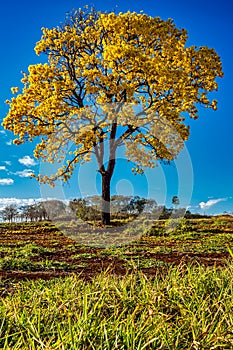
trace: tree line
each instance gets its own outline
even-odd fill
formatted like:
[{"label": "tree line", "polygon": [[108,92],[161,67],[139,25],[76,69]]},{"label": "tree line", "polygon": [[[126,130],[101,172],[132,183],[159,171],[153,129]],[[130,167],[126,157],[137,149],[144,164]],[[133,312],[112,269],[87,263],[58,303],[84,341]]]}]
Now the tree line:
[{"label": "tree line", "polygon": [[51,213],[58,214],[60,209],[64,210],[66,206],[62,201],[56,200],[52,200],[50,201],[36,203],[25,205],[21,205],[11,204],[4,207],[0,214],[1,219],[5,222],[18,222],[39,221],[50,220]]},{"label": "tree line", "polygon": [[[8,222],[27,222],[52,220],[54,219],[69,220],[76,217],[85,221],[89,221],[95,224],[101,221],[102,197],[97,195],[84,198],[76,198],[71,200],[67,203],[56,199],[25,205],[18,205],[13,204],[5,206],[3,210],[0,213],[1,221]],[[173,213],[178,217],[185,215],[186,217],[195,215],[192,214],[184,208],[178,208],[179,204],[179,200],[177,196],[172,197],[172,208],[167,208],[163,205],[158,205],[154,199],[147,199],[136,196],[113,195],[111,199],[112,220],[122,220],[133,219],[142,213],[150,214],[154,217],[160,219],[168,219]]]}]

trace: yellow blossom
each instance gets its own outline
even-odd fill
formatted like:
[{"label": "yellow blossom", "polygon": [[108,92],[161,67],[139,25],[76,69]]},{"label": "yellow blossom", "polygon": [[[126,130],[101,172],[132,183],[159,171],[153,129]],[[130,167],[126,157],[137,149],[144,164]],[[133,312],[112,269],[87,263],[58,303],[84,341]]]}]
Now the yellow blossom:
[{"label": "yellow blossom", "polygon": [[[144,166],[153,167],[156,160],[172,160],[177,156],[189,134],[183,115],[187,115],[194,119],[198,116],[198,104],[216,110],[217,102],[209,99],[209,93],[217,89],[216,77],[223,77],[221,61],[215,50],[205,47],[187,46],[187,31],[176,27],[171,18],[165,21],[158,17],[152,17],[140,12],[101,13],[87,7],[73,12],[64,26],[52,28],[42,28],[42,38],[36,43],[35,51],[38,56],[42,53],[47,54],[47,63],[30,65],[27,73],[23,73],[22,83],[23,87],[21,94],[16,86],[11,89],[12,93],[18,95],[5,102],[9,105],[9,111],[3,122],[5,128],[14,132],[16,137],[14,144],[21,144],[27,140],[40,139],[34,151],[35,157],[52,162],[57,161],[65,163],[53,176],[37,176],[39,181],[51,184],[59,177],[65,181],[71,176],[76,164],[90,160],[92,153],[96,155],[101,175],[108,170],[103,165],[104,153],[101,147],[105,140],[111,140],[113,155],[118,145],[124,143],[127,149],[126,153],[129,160],[135,162],[135,171],[139,173]],[[75,144],[74,150],[70,150],[68,146],[71,141]],[[146,113],[136,114],[139,107]],[[68,160],[66,164],[66,148]]]}]

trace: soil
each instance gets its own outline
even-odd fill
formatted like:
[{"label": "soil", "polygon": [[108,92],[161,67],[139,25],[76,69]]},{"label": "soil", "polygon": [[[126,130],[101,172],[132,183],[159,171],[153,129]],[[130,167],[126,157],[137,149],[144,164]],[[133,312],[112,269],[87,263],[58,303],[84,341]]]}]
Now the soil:
[{"label": "soil", "polygon": [[[8,269],[0,270],[0,279],[4,284],[4,289],[9,283],[9,290],[12,284],[8,281],[33,280],[41,279],[46,280],[54,278],[61,278],[75,274],[86,280],[90,280],[99,273],[103,271],[120,276],[125,275],[128,271],[133,270],[132,265],[127,264],[130,260],[143,259],[152,259],[156,262],[161,262],[155,266],[143,267],[138,267],[147,277],[153,277],[170,266],[192,263],[195,264],[202,264],[206,266],[224,266],[229,258],[229,253],[225,252],[182,252],[174,250],[168,253],[155,253],[150,251],[150,242],[145,246],[145,250],[140,250],[135,252],[129,251],[126,258],[122,258],[112,255],[104,254],[104,248],[97,248],[81,246],[67,237],[63,235],[54,227],[36,225],[23,228],[19,225],[11,225],[10,229],[5,226],[0,227],[0,246],[14,249],[18,249],[29,243],[32,243],[44,248],[40,253],[30,257],[31,263],[36,263],[40,261],[59,262],[58,267],[47,268],[33,271],[33,268],[29,271]],[[157,245],[153,242],[153,248]]]}]

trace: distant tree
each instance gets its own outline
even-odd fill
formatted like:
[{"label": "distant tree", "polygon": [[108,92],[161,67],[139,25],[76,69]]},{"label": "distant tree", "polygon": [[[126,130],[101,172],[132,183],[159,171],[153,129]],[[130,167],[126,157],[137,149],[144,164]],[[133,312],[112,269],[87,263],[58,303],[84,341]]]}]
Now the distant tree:
[{"label": "distant tree", "polygon": [[145,210],[147,212],[152,212],[156,206],[157,204],[155,200],[153,199],[148,199],[142,198],[139,196],[130,196],[116,195],[111,197],[111,201],[113,206],[114,212],[115,213],[119,212],[120,213],[125,213],[128,215],[137,215],[141,213]]},{"label": "distant tree", "polygon": [[2,220],[11,222],[17,217],[18,213],[18,209],[16,205],[12,204],[7,206],[1,211]]},{"label": "distant tree", "polygon": [[172,213],[172,209],[168,208],[165,207],[165,206],[161,206],[156,210],[158,210],[159,216],[159,218],[165,220],[165,219],[169,219]]},{"label": "distant tree", "polygon": [[136,214],[136,215],[141,213],[142,212],[144,208],[146,203],[146,199],[142,198],[141,198],[138,196],[133,196],[130,201],[129,205],[128,206],[128,210],[132,213]]},{"label": "distant tree", "polygon": [[[141,213],[144,209],[148,212],[152,212],[156,205],[156,201],[152,199],[145,199],[138,196],[133,196],[115,195],[111,197],[112,209],[112,218],[116,219],[124,217],[125,218],[131,215],[137,215]],[[76,215],[82,219],[87,220],[92,220],[95,222],[101,219],[101,210],[102,200],[101,196],[96,195],[94,196],[90,196],[84,199],[75,199],[69,202],[69,207]]]},{"label": "distant tree", "polygon": [[21,207],[20,209],[21,213],[21,218],[22,216],[23,220],[28,221],[28,220],[33,221],[43,220],[47,219],[47,214],[45,209],[43,203],[33,203],[35,204],[26,205]]},{"label": "distant tree", "polygon": [[[183,142],[189,138],[189,128],[185,122],[186,115],[197,120],[198,104],[216,110],[216,100],[211,101],[207,94],[217,89],[216,78],[223,76],[220,58],[214,50],[207,47],[187,46],[187,31],[176,27],[171,19],[165,21],[159,18],[133,12],[119,13],[102,13],[89,8],[76,10],[69,14],[65,24],[51,29],[43,28],[42,38],[36,45],[35,50],[38,55],[42,53],[47,55],[48,63],[29,65],[29,74],[25,73],[22,80],[24,86],[21,93],[6,102],[10,105],[9,112],[3,123],[5,128],[14,132],[17,137],[13,143],[21,144],[28,140],[39,141],[34,152],[35,157],[45,159],[50,162],[65,160],[64,148],[70,149],[69,157],[55,175],[41,174],[36,178],[41,182],[53,185],[58,178],[66,181],[70,178],[77,163],[90,161],[92,155],[96,157],[102,181],[102,224],[110,224],[110,185],[116,163],[116,154],[118,147],[125,145],[127,158],[135,164],[133,171],[140,174],[145,167],[154,167],[156,161],[168,163],[176,158],[183,146]],[[18,94],[18,87],[13,87],[12,92]],[[75,144],[72,150],[69,146],[71,140]],[[108,159],[105,164],[106,154]]]},{"label": "distant tree", "polygon": [[121,217],[127,215],[128,207],[129,204],[131,199],[131,196],[118,195],[114,195],[111,197],[112,211],[115,218]]},{"label": "distant tree", "polygon": [[96,220],[101,218],[102,202],[102,197],[97,195],[93,196],[90,196],[86,198],[87,202],[89,215],[90,219],[94,221],[95,224],[96,222]]},{"label": "distant tree", "polygon": [[69,207],[75,215],[77,215],[80,219],[85,220],[87,219],[88,212],[89,210],[87,205],[87,201],[84,199],[82,199],[78,198],[80,199],[75,199],[70,201],[68,207],[69,205]]},{"label": "distant tree", "polygon": [[157,208],[158,210],[158,205],[155,199],[146,199],[146,201],[143,211],[147,213],[148,214],[153,214],[153,211],[154,213]]},{"label": "distant tree", "polygon": [[68,206],[72,213],[73,212],[75,214],[77,213],[77,209],[79,201],[79,199],[75,199],[77,198],[74,199],[69,201],[69,202]]},{"label": "distant tree", "polygon": [[56,219],[66,214],[66,210],[67,210],[66,204],[62,201],[60,200],[53,199],[45,201],[44,200],[41,204],[41,207],[46,213],[47,218],[50,219]]},{"label": "distant tree", "polygon": [[179,206],[180,202],[179,197],[177,196],[173,196],[172,199],[172,203],[175,207],[176,208]]},{"label": "distant tree", "polygon": [[22,214],[22,216],[26,222],[27,221],[29,220],[31,221],[36,220],[36,205],[34,204],[28,204],[30,205],[26,205],[20,208],[20,210]]},{"label": "distant tree", "polygon": [[40,221],[43,220],[44,220],[48,219],[48,215],[44,206],[43,202],[39,203],[37,205],[37,216]]},{"label": "distant tree", "polygon": [[190,210],[186,210],[185,214],[185,218],[189,219],[192,218],[192,214]]}]

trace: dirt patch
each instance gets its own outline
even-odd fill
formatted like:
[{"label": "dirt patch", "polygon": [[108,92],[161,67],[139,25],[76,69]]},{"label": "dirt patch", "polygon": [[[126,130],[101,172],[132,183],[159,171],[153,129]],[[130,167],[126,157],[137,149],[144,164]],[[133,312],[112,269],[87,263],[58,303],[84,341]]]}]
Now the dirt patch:
[{"label": "dirt patch", "polygon": [[[230,256],[228,252],[198,252],[188,251],[182,252],[177,250],[177,242],[165,244],[171,248],[171,252],[153,252],[152,249],[163,245],[158,242],[156,244],[153,240],[145,242],[141,242],[143,246],[139,242],[126,247],[121,256],[110,252],[106,252],[103,248],[97,248],[82,246],[62,234],[55,227],[47,225],[34,223],[26,225],[2,225],[0,228],[0,259],[6,259],[8,255],[14,259],[28,259],[30,267],[27,269],[27,263],[16,269],[8,264],[3,268],[0,269],[0,293],[12,288],[11,284],[7,282],[12,280],[16,281],[29,279],[32,280],[40,279],[47,280],[54,278],[61,278],[75,274],[86,280],[90,280],[102,271],[118,275],[123,275],[136,268],[142,271],[148,276],[152,277],[160,271],[170,267],[182,264],[201,264],[207,266],[224,266],[227,262]],[[30,244],[35,246],[27,257],[28,252],[20,254],[20,250]],[[138,250],[139,246],[143,249]],[[132,248],[136,248],[134,252]]]}]

